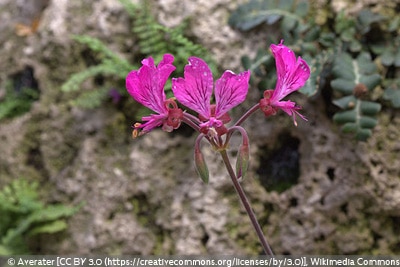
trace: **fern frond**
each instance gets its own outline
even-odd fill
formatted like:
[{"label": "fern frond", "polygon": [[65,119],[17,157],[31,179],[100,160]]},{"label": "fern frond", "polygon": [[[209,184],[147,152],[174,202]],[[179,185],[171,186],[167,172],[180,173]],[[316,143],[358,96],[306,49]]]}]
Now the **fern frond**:
[{"label": "fern frond", "polygon": [[[129,14],[134,19],[132,29],[137,41],[136,43],[139,48],[142,55],[148,56],[152,56],[156,62],[160,61],[165,53],[172,53],[175,57],[175,63],[178,65],[186,65],[188,56],[196,56],[201,57],[208,62],[212,71],[216,71],[216,65],[209,55],[208,51],[204,48],[185,37],[183,33],[184,29],[183,25],[171,29],[158,23],[156,19],[151,13],[148,2],[142,1],[140,5],[136,5],[127,0],[119,0]],[[130,71],[139,67],[131,64],[126,60],[110,49],[100,40],[86,35],[80,36],[75,36],[72,38],[79,42],[86,45],[100,56],[100,64],[95,66],[91,66],[87,69],[73,75],[62,85],[61,89],[65,92],[75,91],[79,90],[81,83],[92,77],[100,75],[112,75],[123,80]],[[71,101],[72,104],[88,108],[93,108],[100,105],[107,95],[109,88],[104,88],[93,91],[80,92],[75,99]],[[166,93],[170,92],[170,87],[166,86]]]},{"label": "fern frond", "polygon": [[136,15],[132,31],[138,39],[138,44],[141,52],[146,55],[152,55],[157,61],[158,57],[155,55],[159,55],[163,52],[166,52],[168,49],[167,44],[165,40],[165,35],[163,31],[164,27],[159,24],[152,15],[149,10],[145,6],[138,15]]},{"label": "fern frond", "polygon": [[95,90],[86,91],[80,94],[78,98],[71,100],[71,104],[74,105],[85,108],[91,109],[100,106],[102,102],[107,96],[107,94],[110,89],[106,87],[102,87],[104,88],[98,88]]},{"label": "fern frond", "polygon": [[81,208],[81,205],[77,207],[70,207],[59,204],[57,205],[45,205],[39,198],[37,182],[29,182],[23,179],[19,179],[13,181],[1,189],[0,194],[0,255],[15,255],[30,254],[26,242],[26,238],[34,234],[43,233],[54,233],[65,229],[67,226],[65,219],[74,214]]},{"label": "fern frond", "polygon": [[116,74],[113,69],[110,69],[108,65],[105,65],[101,64],[103,65],[98,65],[90,67],[83,71],[74,74],[61,86],[61,90],[65,92],[76,91],[80,89],[80,85],[86,80],[97,75],[105,73],[110,74]]},{"label": "fern frond", "polygon": [[115,53],[108,48],[103,42],[96,38],[86,35],[73,35],[72,38],[73,39],[82,44],[84,44],[88,46],[92,51],[100,53],[111,58],[115,58]]},{"label": "fern frond", "polygon": [[123,6],[124,8],[130,16],[131,17],[135,17],[137,13],[138,9],[138,6],[133,3],[129,0],[119,0],[119,1]]},{"label": "fern frond", "polygon": [[86,35],[73,35],[72,38],[82,44],[84,44],[88,46],[91,50],[100,54],[105,59],[111,60],[116,66],[123,66],[127,68],[131,67],[130,63],[125,59],[121,57],[116,53],[110,49],[100,40],[96,38]]}]

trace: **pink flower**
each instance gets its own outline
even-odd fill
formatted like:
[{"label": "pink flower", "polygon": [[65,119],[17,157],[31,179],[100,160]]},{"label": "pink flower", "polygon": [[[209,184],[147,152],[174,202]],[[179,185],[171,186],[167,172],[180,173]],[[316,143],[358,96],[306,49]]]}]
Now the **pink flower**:
[{"label": "pink flower", "polygon": [[210,102],[213,90],[213,78],[212,73],[208,65],[202,59],[195,57],[188,58],[189,64],[185,66],[184,73],[184,78],[172,78],[172,89],[175,96],[178,101],[187,107],[197,112],[202,123],[200,125],[200,131],[206,134],[210,134],[214,136],[220,136],[226,133],[228,129],[223,125],[231,120],[227,112],[245,100],[247,94],[250,75],[250,71],[246,71],[239,74],[236,74],[228,70],[224,72],[220,79],[215,82],[215,105],[211,105]]},{"label": "pink flower", "polygon": [[296,103],[289,100],[287,101],[280,101],[286,96],[302,87],[310,76],[310,69],[306,62],[300,57],[296,58],[295,53],[283,44],[283,41],[278,45],[271,44],[270,48],[276,60],[277,76],[277,81],[275,90],[266,90],[264,93],[264,98],[260,100],[260,107],[266,116],[274,115],[279,108],[294,118],[293,119],[296,126],[296,114],[300,116],[302,119],[306,120],[306,118],[296,111],[302,109]]},{"label": "pink flower", "polygon": [[164,86],[170,75],[175,70],[175,66],[172,65],[174,58],[171,54],[165,54],[162,60],[156,68],[153,58],[151,57],[142,60],[142,67],[138,70],[131,71],[126,78],[126,87],[128,92],[136,101],[157,113],[141,118],[147,123],[135,123],[134,126],[133,136],[136,137],[140,129],[144,130],[139,134],[143,134],[150,131],[154,128],[162,125],[162,130],[169,132],[179,127],[183,114],[182,110],[178,108],[176,102],[172,99],[167,99],[164,90]]}]

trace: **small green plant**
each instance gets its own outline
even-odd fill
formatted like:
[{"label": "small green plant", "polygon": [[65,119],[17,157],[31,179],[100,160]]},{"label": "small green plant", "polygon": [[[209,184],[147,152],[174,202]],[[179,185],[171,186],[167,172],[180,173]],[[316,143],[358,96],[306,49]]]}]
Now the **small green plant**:
[{"label": "small green plant", "polygon": [[31,254],[27,245],[27,240],[34,235],[46,233],[49,234],[59,232],[67,228],[66,219],[76,213],[79,207],[70,207],[60,204],[45,205],[39,198],[38,191],[38,182],[29,182],[23,179],[13,180],[9,185],[4,186],[0,192],[0,255]]},{"label": "small green plant", "polygon": [[[139,4],[135,4],[130,1],[124,0],[119,0],[133,20],[132,31],[135,44],[139,48],[138,57],[144,57],[151,55],[155,61],[159,61],[165,53],[169,53],[174,54],[176,63],[181,65],[185,64],[188,57],[193,55],[200,56],[207,59],[211,63],[211,67],[214,71],[216,67],[206,49],[190,40],[183,35],[185,24],[172,29],[164,26],[157,22],[154,16],[151,14],[148,2],[143,1]],[[122,81],[132,69],[138,68],[138,66],[129,62],[109,49],[102,41],[96,38],[84,35],[76,35],[71,37],[78,42],[87,46],[98,56],[100,63],[89,67],[81,72],[73,74],[61,87],[62,91],[67,92],[75,92],[76,96],[71,102],[74,105],[89,108],[95,108],[101,105],[103,101],[110,93],[110,88],[106,86],[81,92],[81,85],[86,79],[102,76],[112,76]],[[125,86],[121,86],[121,88],[117,88],[118,93],[122,95],[126,94]],[[168,89],[167,94],[170,94],[170,83]],[[146,112],[142,110],[141,113]]]},{"label": "small green plant", "polygon": [[282,32],[287,32],[294,29],[299,23],[303,23],[308,12],[308,1],[274,1],[252,0],[247,3],[240,6],[237,9],[231,16],[229,20],[229,24],[234,26],[239,29],[245,31],[249,30],[263,23],[270,25],[274,24],[281,19],[280,27]]},{"label": "small green plant", "polygon": [[[250,0],[249,2],[240,6],[233,12],[229,21],[230,25],[241,30],[246,31],[265,25],[280,25],[280,34],[271,34],[269,42],[277,42],[281,37],[295,51],[310,63],[312,72],[307,84],[299,91],[309,96],[315,95],[319,92],[325,91],[324,95],[331,95],[326,99],[331,99],[333,104],[339,108],[333,116],[333,120],[341,125],[344,132],[352,133],[357,140],[365,140],[372,135],[372,130],[378,122],[376,118],[383,105],[390,105],[395,108],[400,108],[400,49],[400,39],[399,35],[400,21],[396,16],[396,11],[390,9],[382,10],[383,14],[366,9],[362,10],[354,16],[350,16],[342,12],[336,13],[327,6],[322,10],[310,1],[279,0],[275,1]],[[245,56],[242,61],[245,68],[251,68],[258,78],[253,80],[261,90],[272,88],[273,80],[272,74],[265,71],[271,65],[271,59],[267,52],[261,50],[253,60]]]},{"label": "small green plant", "polygon": [[33,76],[32,69],[27,67],[20,73],[16,74],[5,82],[4,90],[3,95],[0,100],[0,120],[7,118],[12,118],[23,114],[29,111],[33,102],[39,99],[39,90],[38,92],[36,81],[34,81]]},{"label": "small green plant", "polygon": [[99,39],[84,35],[78,36],[76,35],[71,38],[80,43],[88,46],[91,50],[97,54],[100,60],[99,64],[90,67],[80,72],[74,74],[62,85],[61,90],[65,92],[77,92],[77,95],[75,99],[71,100],[71,104],[87,108],[94,108],[100,106],[103,101],[107,96],[111,88],[104,86],[92,90],[82,91],[80,89],[83,82],[88,79],[101,75],[111,75],[121,79],[125,78],[127,72],[134,67],[134,66],[111,50],[101,41]]},{"label": "small green plant", "polygon": [[371,129],[375,127],[377,123],[376,115],[381,109],[380,103],[362,100],[363,96],[374,88],[379,84],[381,77],[377,72],[377,68],[371,59],[369,54],[363,53],[354,59],[346,53],[337,57],[334,61],[334,66],[332,70],[335,79],[331,81],[331,85],[334,90],[340,92],[346,96],[334,100],[333,103],[345,111],[339,111],[334,115],[333,120],[343,125],[341,129],[345,132],[355,133],[357,140],[366,140],[372,133]]}]

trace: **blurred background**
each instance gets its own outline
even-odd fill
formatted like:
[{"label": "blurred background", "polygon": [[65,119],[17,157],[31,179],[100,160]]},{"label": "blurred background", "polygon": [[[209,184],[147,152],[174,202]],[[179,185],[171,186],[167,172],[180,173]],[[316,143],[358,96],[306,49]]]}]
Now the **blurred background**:
[{"label": "blurred background", "polygon": [[[130,70],[138,69],[143,58],[151,56],[158,62],[164,53],[173,53],[177,69],[171,77],[181,76],[188,57],[194,55],[205,59],[212,69],[216,80],[227,69],[238,72],[248,69],[252,71],[251,86],[246,101],[230,113],[233,121],[261,99],[263,90],[274,88],[276,80],[275,63],[268,46],[281,40],[309,63],[313,74],[300,93],[289,96],[303,107],[302,113],[309,119],[295,127],[291,118],[282,113],[266,119],[260,111],[243,124],[250,136],[251,158],[249,174],[242,184],[275,254],[379,254],[394,255],[400,253],[400,131],[399,126],[400,88],[400,2],[379,0],[279,0],[225,0],[205,1],[158,0],[144,1],[120,0],[0,0],[0,255],[42,254],[117,255],[242,254],[259,255],[262,249],[218,155],[206,145],[203,149],[210,172],[210,183],[205,184],[198,178],[193,165],[193,146],[197,133],[184,126],[170,134],[157,129],[137,139],[131,137],[132,125],[150,112],[131,99],[125,88],[125,77]],[[229,151],[234,163],[239,140],[234,139]],[[171,96],[171,85],[167,82],[166,93]]]}]

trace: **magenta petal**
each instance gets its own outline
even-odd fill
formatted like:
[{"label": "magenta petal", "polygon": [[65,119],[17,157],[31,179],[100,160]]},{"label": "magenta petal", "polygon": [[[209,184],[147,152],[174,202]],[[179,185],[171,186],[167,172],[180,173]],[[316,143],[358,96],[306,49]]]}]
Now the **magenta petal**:
[{"label": "magenta petal", "polygon": [[250,71],[246,71],[236,75],[236,74],[230,71],[225,71],[221,77],[221,78],[216,81],[215,88],[215,94],[216,106],[215,115],[217,118],[223,115],[228,111],[239,104],[245,100],[248,91],[250,75]]},{"label": "magenta petal", "polygon": [[166,109],[163,104],[166,98],[163,88],[159,86],[159,82],[158,75],[156,70],[144,65],[137,71],[133,71],[129,73],[126,79],[126,86],[128,91],[136,101],[158,113],[165,113]]},{"label": "magenta petal", "polygon": [[154,60],[150,57],[142,61],[143,66],[139,70],[130,72],[126,78],[126,86],[128,91],[136,101],[160,114],[168,112],[164,104],[166,97],[164,91],[165,84],[169,76],[176,68],[172,65],[173,60],[173,56],[166,54],[157,68],[154,64]]},{"label": "magenta petal", "polygon": [[301,107],[296,105],[296,103],[289,100],[287,101],[281,101],[274,104],[273,106],[282,110],[290,116],[292,116],[294,121],[294,124],[297,125],[296,120],[296,115],[299,115],[299,117],[306,121],[308,119],[297,111],[301,109]]},{"label": "magenta petal", "polygon": [[164,53],[163,58],[160,62],[158,66],[158,68],[160,68],[164,66],[165,65],[172,65],[172,64],[174,60],[174,56],[170,54],[165,54]]},{"label": "magenta petal", "polygon": [[295,102],[289,100],[287,101],[281,101],[274,103],[270,103],[275,107],[281,109],[289,115],[291,115],[293,114],[293,110],[298,109]]},{"label": "magenta petal", "polygon": [[306,82],[310,76],[310,69],[308,65],[305,60],[304,60],[300,57],[299,56],[295,67],[292,71],[291,79],[288,87],[293,91],[300,89]]},{"label": "magenta petal", "polygon": [[296,63],[296,58],[294,52],[287,47],[281,43],[280,45],[271,44],[270,48],[275,58],[277,71],[278,81],[279,79],[283,80],[287,73],[292,69],[293,69]]},{"label": "magenta petal", "polygon": [[301,88],[306,82],[310,75],[310,69],[306,62],[300,57],[296,60],[294,52],[285,46],[282,43],[278,45],[271,45],[271,50],[273,53],[276,61],[277,75],[277,82],[275,90],[272,98],[278,100],[282,99],[289,94]]},{"label": "magenta petal", "polygon": [[148,132],[152,130],[152,129],[160,126],[164,123],[165,119],[165,116],[163,115],[155,114],[151,114],[151,115],[143,117],[142,118],[143,121],[146,121],[146,123],[140,125],[140,128],[142,128],[144,132]]},{"label": "magenta petal", "polygon": [[149,67],[150,68],[156,68],[154,61],[155,60],[151,57],[147,58],[146,58],[141,61],[142,65],[145,66]]},{"label": "magenta petal", "polygon": [[[138,85],[139,83],[138,72],[139,71],[135,70],[130,72],[129,73],[126,78],[126,87],[129,94],[134,98],[135,98],[135,95],[138,95],[137,91],[139,91],[139,87]],[[136,101],[141,102],[139,101],[135,99]]]},{"label": "magenta petal", "polygon": [[210,99],[212,94],[213,84],[213,79],[211,71],[207,64],[202,60],[202,59],[195,57],[188,58],[189,64],[185,66],[184,73],[184,78],[172,78],[172,90],[177,100],[187,107],[195,111],[201,115],[206,118],[210,118]]},{"label": "magenta petal", "polygon": [[164,91],[164,87],[168,79],[171,74],[176,68],[176,67],[172,65],[174,58],[172,55],[168,54],[164,54],[163,58],[159,64],[157,68],[158,72],[158,85],[162,90],[163,93]]}]

